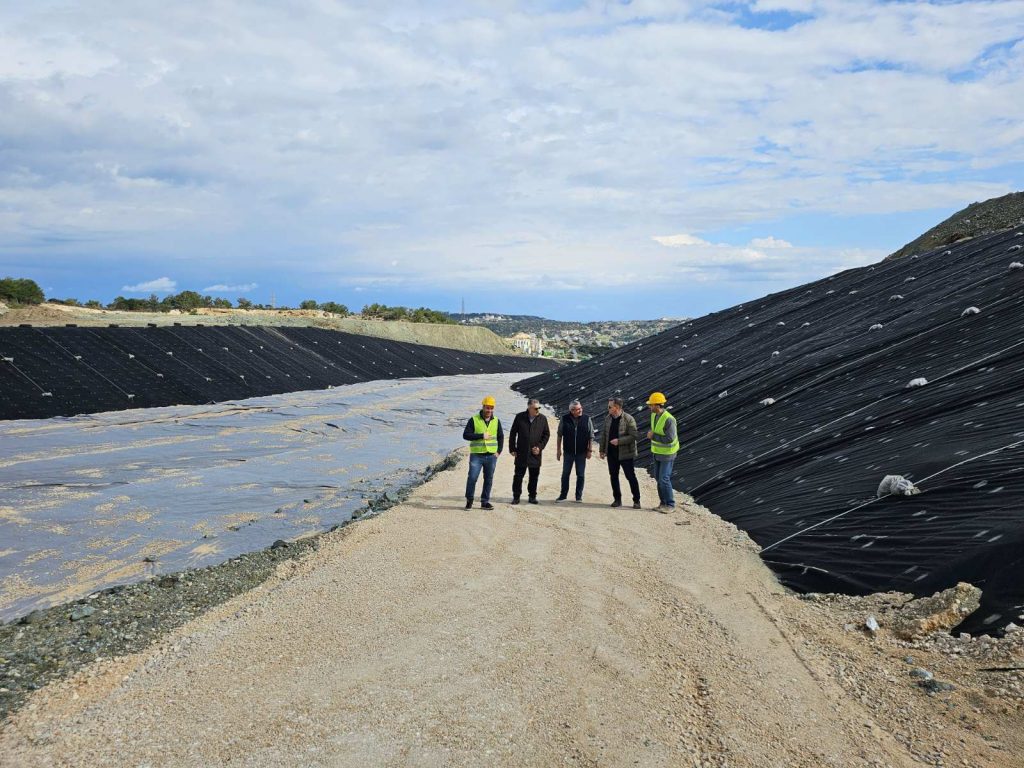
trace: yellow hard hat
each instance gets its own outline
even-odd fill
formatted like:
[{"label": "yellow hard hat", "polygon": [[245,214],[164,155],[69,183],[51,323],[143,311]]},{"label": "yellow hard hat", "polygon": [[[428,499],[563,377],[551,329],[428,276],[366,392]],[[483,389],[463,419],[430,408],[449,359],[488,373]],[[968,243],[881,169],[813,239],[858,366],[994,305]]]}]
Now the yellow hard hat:
[{"label": "yellow hard hat", "polygon": [[482,406],[489,406],[494,407],[496,404],[495,398],[491,396],[485,396],[482,401]]},{"label": "yellow hard hat", "polygon": [[664,394],[660,392],[653,392],[648,399],[647,402],[648,405],[663,405],[667,402]]}]

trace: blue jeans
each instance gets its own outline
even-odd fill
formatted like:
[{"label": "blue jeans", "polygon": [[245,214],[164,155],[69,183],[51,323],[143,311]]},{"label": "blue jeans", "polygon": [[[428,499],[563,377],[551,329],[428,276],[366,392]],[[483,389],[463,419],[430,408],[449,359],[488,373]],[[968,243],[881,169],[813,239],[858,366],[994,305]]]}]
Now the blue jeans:
[{"label": "blue jeans", "polygon": [[576,471],[575,498],[578,500],[582,499],[585,479],[586,459],[586,453],[581,453],[575,454],[565,453],[563,456],[563,466],[561,478],[561,484],[560,497],[565,498],[568,493],[570,475],[574,466]]},{"label": "blue jeans", "polygon": [[658,493],[661,504],[674,507],[675,503],[671,475],[675,458],[674,456],[666,460],[660,460],[656,459],[654,463],[655,475],[657,482]]},{"label": "blue jeans", "polygon": [[481,495],[481,503],[489,503],[493,479],[497,461],[497,454],[470,454],[469,468],[465,495],[468,502],[474,498],[476,484],[482,468],[484,476],[483,488]]}]

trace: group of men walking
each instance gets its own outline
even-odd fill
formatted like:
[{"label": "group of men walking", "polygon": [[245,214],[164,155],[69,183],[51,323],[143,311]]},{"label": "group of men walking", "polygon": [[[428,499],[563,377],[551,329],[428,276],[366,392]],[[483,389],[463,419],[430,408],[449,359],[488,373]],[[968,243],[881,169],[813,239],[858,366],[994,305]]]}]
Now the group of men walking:
[{"label": "group of men walking", "polygon": [[[634,509],[641,509],[639,484],[634,465],[638,455],[639,432],[636,419],[624,410],[622,398],[609,398],[599,445],[599,457],[607,462],[613,499],[611,507],[619,507],[623,504],[619,470],[628,483]],[[508,449],[515,461],[512,489],[512,505],[521,503],[523,480],[527,477],[527,502],[538,505],[537,488],[543,452],[551,437],[547,418],[540,414],[540,402],[530,398],[526,411],[516,414],[509,432]],[[478,476],[483,472],[483,486],[480,498],[482,509],[493,509],[491,493],[497,458],[503,452],[505,435],[500,420],[494,415],[495,399],[489,396],[483,399],[480,411],[467,421],[463,436],[470,444],[470,461],[466,489],[466,510],[473,507]],[[579,400],[573,400],[558,423],[556,457],[562,464],[561,487],[557,502],[568,501],[571,473],[575,472],[575,502],[582,502],[587,461],[592,458],[595,430],[592,418],[583,414],[583,407]],[[669,513],[675,508],[675,500],[671,482],[671,473],[679,447],[678,431],[675,417],[668,411],[665,395],[655,391],[647,400],[650,411],[650,423],[647,435],[654,460],[659,499],[658,512]]]}]

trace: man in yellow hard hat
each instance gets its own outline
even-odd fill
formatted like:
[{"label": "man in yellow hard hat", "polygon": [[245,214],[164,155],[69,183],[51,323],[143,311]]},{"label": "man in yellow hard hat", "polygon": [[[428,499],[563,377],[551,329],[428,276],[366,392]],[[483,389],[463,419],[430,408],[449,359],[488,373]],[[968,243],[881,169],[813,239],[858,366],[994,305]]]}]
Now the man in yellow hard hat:
[{"label": "man in yellow hard hat", "polygon": [[500,420],[494,416],[495,400],[491,395],[483,398],[480,411],[469,419],[464,430],[463,438],[470,442],[470,458],[466,490],[466,509],[472,508],[475,494],[476,483],[482,469],[484,476],[483,488],[481,495],[481,508],[487,510],[495,509],[490,502],[490,497],[497,458],[502,452],[504,444],[504,436]]},{"label": "man in yellow hard hat", "polygon": [[655,474],[660,502],[655,511],[667,514],[674,510],[675,504],[671,475],[675,459],[679,449],[677,425],[674,417],[666,408],[666,396],[660,392],[653,392],[647,402],[651,412],[650,427],[647,436],[650,441],[652,455],[655,460]]}]

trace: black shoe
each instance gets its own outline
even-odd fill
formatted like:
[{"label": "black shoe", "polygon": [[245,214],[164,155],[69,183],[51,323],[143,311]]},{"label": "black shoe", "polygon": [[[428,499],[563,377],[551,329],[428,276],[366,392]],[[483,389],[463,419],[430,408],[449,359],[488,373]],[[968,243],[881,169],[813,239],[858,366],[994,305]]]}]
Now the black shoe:
[{"label": "black shoe", "polygon": [[615,500],[609,505],[612,507],[620,507],[623,505],[622,504],[621,500]]},{"label": "black shoe", "polygon": [[537,498],[536,497],[532,497],[527,500],[531,504],[539,504],[539,502]]},{"label": "black shoe", "polygon": [[641,505],[640,501],[634,501],[633,504],[633,508],[636,509],[641,509]]},{"label": "black shoe", "polygon": [[556,503],[559,502],[563,502],[567,501],[567,496],[563,495],[561,495],[555,499]]},{"label": "black shoe", "polygon": [[466,499],[465,509],[471,509],[473,506],[473,500],[471,499]]},{"label": "black shoe", "polygon": [[582,503],[583,500],[582,497],[578,497],[574,500],[578,503]]},{"label": "black shoe", "polygon": [[483,502],[480,507],[484,510],[493,510],[494,506],[489,502]]},{"label": "black shoe", "polygon": [[509,502],[513,505],[517,505],[520,504],[520,499],[518,498],[513,498],[511,502]]}]

